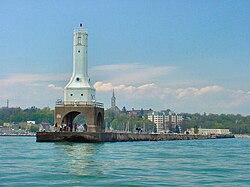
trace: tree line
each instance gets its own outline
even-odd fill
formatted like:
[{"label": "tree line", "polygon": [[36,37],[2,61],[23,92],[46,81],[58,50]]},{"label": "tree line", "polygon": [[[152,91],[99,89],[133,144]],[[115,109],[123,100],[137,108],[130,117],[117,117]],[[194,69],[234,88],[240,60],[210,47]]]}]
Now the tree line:
[{"label": "tree line", "polygon": [[205,114],[194,113],[196,114],[183,114],[184,120],[182,126],[182,130],[186,130],[187,128],[191,128],[197,126],[203,128],[216,129],[220,128],[221,129],[229,129],[232,133],[237,134],[250,134],[250,116],[243,116],[239,114],[235,115],[236,114],[209,114],[203,113]]},{"label": "tree line", "polygon": [[154,124],[149,120],[148,121],[147,116],[142,113],[141,113],[137,115],[128,115],[126,111],[124,110],[121,111],[123,112],[115,112],[110,109],[106,109],[104,115],[105,113],[104,119],[105,127],[111,129],[119,131],[126,131],[135,132],[137,127],[143,130],[143,132],[155,132],[156,128]]},{"label": "tree line", "polygon": [[33,106],[32,107],[25,109],[21,109],[20,107],[16,108],[5,108],[7,107],[0,108],[0,125],[2,125],[4,123],[17,123],[29,121],[34,121],[38,124],[42,123],[43,122],[47,122],[51,124],[53,124],[54,118],[54,111],[47,107],[42,109],[37,108]]},{"label": "tree line", "polygon": [[[196,114],[183,113],[182,115],[184,119],[181,125],[182,131],[184,131],[189,128],[192,128],[196,126],[204,128],[228,128],[232,133],[243,134],[250,134],[250,115],[246,116],[231,114],[205,114],[194,113]],[[105,127],[120,131],[135,131],[136,128],[141,128],[147,132],[155,132],[155,126],[152,122],[147,119],[147,114],[143,114],[143,112],[137,115],[128,115],[125,109],[120,112],[115,112],[109,109],[106,109],[104,119]],[[4,123],[17,123],[29,121],[36,121],[37,124],[44,122],[47,122],[54,125],[54,110],[47,107],[40,109],[33,106],[29,108],[25,109],[17,108],[5,108],[7,107],[0,108],[0,126]]]}]

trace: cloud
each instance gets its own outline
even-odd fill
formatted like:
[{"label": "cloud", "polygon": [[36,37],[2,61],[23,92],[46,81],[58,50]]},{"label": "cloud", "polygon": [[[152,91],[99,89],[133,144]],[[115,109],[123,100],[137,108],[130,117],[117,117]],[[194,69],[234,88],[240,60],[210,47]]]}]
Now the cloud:
[{"label": "cloud", "polygon": [[101,91],[107,92],[105,91],[110,91],[114,88],[112,84],[113,83],[105,83],[101,82],[97,82],[94,84],[94,88],[98,91],[99,91],[103,92]]},{"label": "cloud", "polygon": [[105,65],[95,66],[91,69],[94,71],[117,71],[122,70],[122,71],[126,70],[130,70],[136,68],[136,69],[141,67],[141,64],[137,63],[131,63],[127,64],[113,64]]},{"label": "cloud", "polygon": [[187,88],[183,88],[185,89],[181,88],[177,89],[174,91],[177,95],[177,99],[178,97],[180,100],[180,98],[192,95],[196,96],[200,96],[206,94],[215,92],[219,92],[223,90],[224,88],[220,86],[216,85],[212,85],[214,86],[208,86],[198,89],[200,88],[193,88],[195,87]]},{"label": "cloud", "polygon": [[53,90],[56,90],[63,91],[63,88],[61,87],[56,86],[53,84],[49,84],[48,87],[49,88]]},{"label": "cloud", "polygon": [[220,86],[216,85],[212,86],[208,86],[201,88],[193,88],[195,87],[189,88],[176,88],[178,89],[172,88],[164,88],[157,85],[153,83],[145,84],[136,87],[131,85],[127,86],[123,85],[123,84],[115,86],[111,83],[97,82],[93,85],[97,91],[104,92],[109,92],[113,89],[114,89],[119,92],[138,92],[149,91],[154,92],[158,97],[158,94],[170,95],[168,94],[176,95],[177,98],[181,98],[185,96],[191,96],[191,95],[195,96],[199,96],[210,93],[217,92],[224,90],[224,88]]},{"label": "cloud", "polygon": [[48,106],[53,107],[55,99],[61,98],[62,92],[62,87],[55,85],[60,84],[66,80],[70,76],[67,74],[8,74],[10,75],[0,78],[0,105],[4,105],[6,100],[9,98],[11,106],[19,106],[24,107],[34,106],[41,107]]},{"label": "cloud", "polygon": [[117,91],[121,91],[119,92],[126,91],[132,92],[137,91],[144,91],[148,89],[152,89],[157,87],[156,86],[154,83],[149,84],[145,84],[137,87],[135,86],[129,86],[121,85],[115,86],[111,83],[96,82],[94,85],[95,89],[98,91],[104,91],[104,92],[108,91],[112,91],[114,89]]},{"label": "cloud", "polygon": [[228,103],[224,106],[227,108],[237,108],[241,107],[245,105],[249,105],[250,103],[250,92],[248,91],[246,92],[242,90],[228,90],[229,93],[231,93],[227,95]]},{"label": "cloud", "polygon": [[58,81],[63,81],[69,77],[68,74],[9,74],[9,75],[0,79],[0,82],[1,86],[6,86],[16,84],[26,84],[38,82]]},{"label": "cloud", "polygon": [[232,112],[236,110],[241,111],[240,108],[245,107],[250,104],[250,96],[249,92],[230,90],[218,85],[205,86],[199,88],[195,87],[179,88],[163,87],[154,83],[142,84],[138,86],[119,84],[120,85],[115,85],[109,82],[96,82],[94,86],[99,96],[100,95],[105,95],[106,99],[110,99],[113,87],[117,96],[117,100],[119,101],[121,106],[129,106],[133,107],[136,106],[152,108],[156,110],[160,110],[168,108],[186,112],[213,112],[215,113]]},{"label": "cloud", "polygon": [[209,86],[202,88],[199,90],[198,91],[196,94],[198,95],[202,95],[207,93],[210,92],[218,92],[223,90],[224,88],[220,86],[216,85],[212,86]]},{"label": "cloud", "polygon": [[[91,69],[96,71],[97,78],[103,81],[98,81],[93,85],[96,88],[97,100],[105,103],[106,109],[110,106],[109,102],[112,95],[112,90],[114,87],[118,106],[125,106],[128,108],[151,108],[155,110],[160,110],[168,108],[181,112],[200,112],[223,113],[239,113],[248,114],[250,103],[250,91],[228,89],[222,86],[214,84],[214,85],[197,86],[195,82],[193,86],[166,84],[162,84],[161,81],[169,82],[168,77],[179,68],[165,66],[155,67],[147,65],[145,66],[137,63],[132,64],[110,65],[101,66],[97,66]],[[10,99],[12,105],[24,107],[34,106],[41,107],[47,106],[54,107],[55,101],[59,98],[63,99],[63,88],[70,78],[70,74],[11,74],[0,79],[0,105],[6,105],[6,99]],[[101,76],[107,76],[102,80]]]},{"label": "cloud", "polygon": [[164,77],[177,69],[177,67],[173,66],[166,66],[148,65],[137,63],[133,63],[129,64],[116,64],[97,66],[93,67],[90,71],[94,78],[95,76],[97,81],[101,81],[110,82],[114,84],[131,84],[135,85],[140,84],[151,82],[164,81],[163,77]]},{"label": "cloud", "polygon": [[136,87],[131,85],[126,86],[122,84],[120,85],[115,86],[111,83],[95,82],[94,86],[98,93],[99,92],[111,92],[113,88],[117,92],[121,93],[125,96],[135,98],[133,97],[139,98],[143,98],[148,97],[152,98],[153,97],[157,98],[164,99],[171,95],[176,97],[176,99],[180,99],[186,96],[199,96],[213,92],[218,92],[224,89],[222,88],[224,87],[216,86],[208,86],[203,88],[197,89],[199,88],[177,88],[179,89],[171,88],[164,88],[157,85],[153,83],[145,84]]}]

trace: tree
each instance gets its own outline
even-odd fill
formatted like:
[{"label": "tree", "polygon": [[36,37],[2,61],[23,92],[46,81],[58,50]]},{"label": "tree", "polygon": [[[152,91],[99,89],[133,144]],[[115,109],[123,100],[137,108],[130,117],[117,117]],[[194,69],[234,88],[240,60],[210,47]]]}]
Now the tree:
[{"label": "tree", "polygon": [[15,122],[16,123],[24,122],[32,120],[37,122],[35,123],[48,122],[51,124],[53,124],[54,118],[54,111],[48,108],[40,109],[39,109],[35,107],[28,108],[23,110],[19,107],[20,108],[1,108],[0,111],[0,123],[8,122],[11,123]]},{"label": "tree", "polygon": [[176,132],[175,130],[176,133],[180,133],[180,129],[179,125],[176,125]]},{"label": "tree", "polygon": [[39,129],[39,127],[35,125],[31,125],[30,130],[30,132],[37,132]]},{"label": "tree", "polygon": [[122,109],[122,113],[127,114],[127,111],[125,105]]},{"label": "tree", "polygon": [[198,134],[199,132],[198,126],[196,124],[194,127],[194,134]]},{"label": "tree", "polygon": [[155,123],[153,126],[153,132],[156,133],[157,132],[157,128]]}]

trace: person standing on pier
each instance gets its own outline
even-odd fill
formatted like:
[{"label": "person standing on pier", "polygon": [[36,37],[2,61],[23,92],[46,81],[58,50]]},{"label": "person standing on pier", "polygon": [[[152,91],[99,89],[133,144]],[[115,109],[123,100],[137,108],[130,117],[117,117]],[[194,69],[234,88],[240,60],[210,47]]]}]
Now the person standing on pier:
[{"label": "person standing on pier", "polygon": [[70,132],[74,131],[73,130],[73,124],[71,122],[69,126],[70,128]]},{"label": "person standing on pier", "polygon": [[74,130],[76,133],[77,129],[77,124],[75,122],[74,126]]},{"label": "person standing on pier", "polygon": [[59,131],[58,130],[58,126],[57,123],[55,123],[54,128],[55,132]]}]

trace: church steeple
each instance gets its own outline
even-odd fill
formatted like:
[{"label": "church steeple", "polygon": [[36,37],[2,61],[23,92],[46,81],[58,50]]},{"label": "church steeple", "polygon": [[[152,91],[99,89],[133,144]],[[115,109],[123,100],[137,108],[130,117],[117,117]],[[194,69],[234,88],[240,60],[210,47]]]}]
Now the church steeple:
[{"label": "church steeple", "polygon": [[116,105],[116,100],[114,90],[113,88],[113,94],[111,98],[111,108],[114,109],[115,109]]}]

